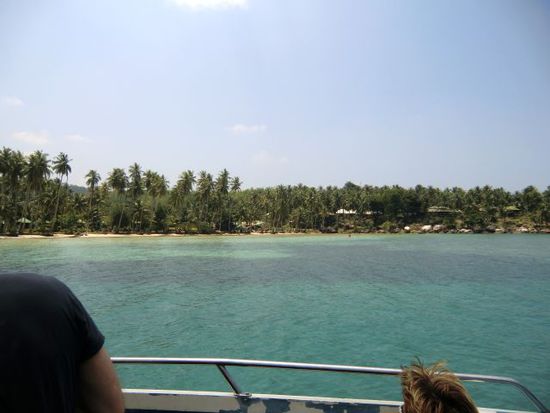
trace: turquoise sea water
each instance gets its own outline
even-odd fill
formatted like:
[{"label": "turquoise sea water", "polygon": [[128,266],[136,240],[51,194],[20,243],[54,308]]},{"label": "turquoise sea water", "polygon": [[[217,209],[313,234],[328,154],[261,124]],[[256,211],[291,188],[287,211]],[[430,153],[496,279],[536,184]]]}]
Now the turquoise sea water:
[{"label": "turquoise sea water", "polygon": [[[66,282],[80,297],[107,338],[107,345],[112,356],[141,356],[225,357],[397,367],[418,356],[428,362],[446,358],[454,371],[512,376],[525,384],[550,406],[550,236],[504,235],[309,236],[144,238],[88,239],[0,240],[0,271],[30,271],[56,276]],[[357,375],[248,369],[230,369],[245,391],[388,399],[399,399],[399,384],[396,378],[368,378]],[[225,391],[227,387],[214,367],[184,367],[126,366],[118,369],[125,387],[184,388]],[[474,384],[470,387],[479,405],[525,409],[528,405],[516,391],[506,386]]]}]

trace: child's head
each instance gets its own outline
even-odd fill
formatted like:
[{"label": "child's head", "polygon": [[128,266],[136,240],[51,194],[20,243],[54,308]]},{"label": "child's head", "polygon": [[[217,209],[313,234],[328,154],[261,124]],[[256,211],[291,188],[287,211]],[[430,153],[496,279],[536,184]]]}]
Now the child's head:
[{"label": "child's head", "polygon": [[401,376],[402,391],[404,403],[403,408],[403,413],[479,413],[470,395],[457,376],[447,369],[444,363],[439,362],[427,367],[420,362],[416,362],[409,367],[404,367]]}]

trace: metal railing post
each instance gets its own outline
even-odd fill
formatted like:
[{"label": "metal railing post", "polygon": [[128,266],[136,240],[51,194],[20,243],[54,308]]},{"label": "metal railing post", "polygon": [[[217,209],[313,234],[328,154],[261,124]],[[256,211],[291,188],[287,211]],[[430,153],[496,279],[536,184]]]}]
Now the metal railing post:
[{"label": "metal railing post", "polygon": [[216,364],[217,367],[227,382],[231,387],[236,395],[240,397],[250,397],[250,393],[243,393],[238,385],[229,373],[225,366],[225,365],[220,364]]}]

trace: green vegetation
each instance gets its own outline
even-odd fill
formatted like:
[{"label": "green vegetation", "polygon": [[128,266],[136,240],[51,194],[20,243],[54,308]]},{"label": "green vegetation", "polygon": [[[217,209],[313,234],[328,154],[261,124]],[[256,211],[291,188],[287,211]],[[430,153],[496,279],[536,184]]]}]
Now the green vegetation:
[{"label": "green vegetation", "polygon": [[241,189],[241,181],[224,169],[215,177],[205,171],[184,171],[171,189],[165,176],[149,170],[145,171],[135,162],[127,171],[115,167],[104,180],[94,169],[85,174],[87,191],[83,192],[67,184],[71,170],[69,155],[61,153],[51,161],[46,154],[38,150],[28,156],[5,147],[0,153],[0,233],[11,235],[30,233],[50,235],[54,232],[75,233],[87,232],[142,233],[195,233],[264,231],[269,232],[299,232],[310,231],[333,232],[368,232],[375,231],[394,232],[419,229],[423,225],[438,225],[437,230],[458,230],[467,228],[475,232],[524,230],[548,231],[550,219],[550,186],[542,193],[532,185],[519,192],[511,193],[503,189],[486,186],[465,190],[457,187],[442,189],[419,186],[413,188],[360,186],[348,181],[342,188],[332,186],[315,188],[302,185],[264,188]]}]

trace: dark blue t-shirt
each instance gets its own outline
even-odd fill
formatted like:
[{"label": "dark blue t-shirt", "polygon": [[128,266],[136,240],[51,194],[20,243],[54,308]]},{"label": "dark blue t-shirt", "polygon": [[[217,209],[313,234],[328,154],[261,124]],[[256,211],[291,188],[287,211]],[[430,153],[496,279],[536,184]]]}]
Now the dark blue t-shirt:
[{"label": "dark blue t-shirt", "polygon": [[103,345],[104,338],[89,315],[80,302],[67,286],[55,278],[31,274],[0,274],[0,412],[57,413],[74,412],[76,404],[79,365],[97,353]]}]

